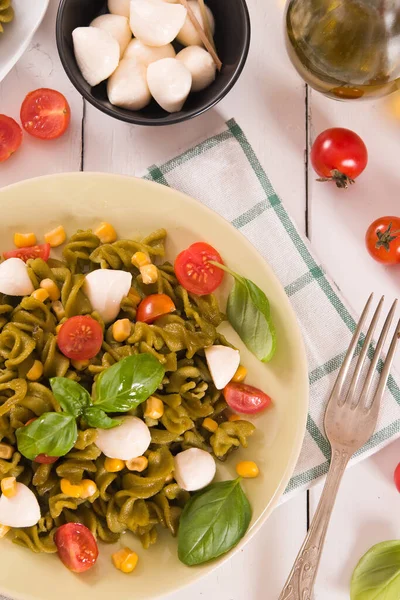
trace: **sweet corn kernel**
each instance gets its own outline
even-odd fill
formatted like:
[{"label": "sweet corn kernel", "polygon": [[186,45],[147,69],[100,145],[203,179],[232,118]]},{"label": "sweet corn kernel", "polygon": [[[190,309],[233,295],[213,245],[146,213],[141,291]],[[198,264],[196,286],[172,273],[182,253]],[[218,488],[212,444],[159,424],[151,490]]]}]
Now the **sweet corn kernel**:
[{"label": "sweet corn kernel", "polygon": [[48,232],[44,235],[45,242],[50,244],[51,247],[57,247],[64,243],[66,239],[66,233],[64,227],[61,225]]},{"label": "sweet corn kernel", "polygon": [[136,568],[138,561],[138,556],[136,552],[132,551],[129,547],[125,547],[112,555],[112,559],[113,563],[116,568],[124,573],[130,573]]},{"label": "sweet corn kernel", "polygon": [[117,239],[117,235],[115,230],[113,226],[106,222],[101,222],[99,227],[94,233],[100,238],[101,243],[114,243]]},{"label": "sweet corn kernel", "polygon": [[126,461],[125,464],[128,469],[128,470],[133,471],[142,472],[147,468],[148,464],[148,459],[144,456],[139,456],[139,457]]},{"label": "sweet corn kernel", "polygon": [[35,360],[32,367],[29,370],[26,375],[27,379],[31,381],[37,381],[43,375],[43,371],[44,369],[43,365],[40,360]]},{"label": "sweet corn kernel", "polygon": [[232,414],[228,417],[228,421],[231,422],[242,420],[241,416],[237,414]]},{"label": "sweet corn kernel", "polygon": [[52,309],[56,316],[59,321],[60,321],[65,318],[65,310],[61,302],[59,301],[56,301],[52,302]]},{"label": "sweet corn kernel", "polygon": [[42,280],[40,284],[40,288],[44,289],[48,292],[49,296],[52,301],[56,301],[59,300],[60,296],[60,291],[57,285],[54,281],[49,278],[47,278]]},{"label": "sweet corn kernel", "polygon": [[0,524],[0,539],[5,537],[6,534],[10,531],[11,527]]},{"label": "sweet corn kernel", "polygon": [[81,489],[81,496],[80,496],[82,499],[89,498],[94,495],[97,491],[98,490],[97,486],[95,482],[89,479],[85,479],[84,481],[83,479],[80,485]]},{"label": "sweet corn kernel", "polygon": [[252,461],[240,461],[236,466],[236,471],[238,475],[244,478],[256,478],[259,474],[259,469],[256,463]]},{"label": "sweet corn kernel", "polygon": [[36,245],[37,242],[36,237],[34,233],[25,233],[27,234],[19,233],[15,233],[14,236],[14,245],[18,248],[28,247]]},{"label": "sweet corn kernel", "polygon": [[130,336],[131,330],[131,324],[128,318],[118,320],[113,324],[112,329],[112,333],[114,340],[118,342],[122,342],[126,340]]},{"label": "sweet corn kernel", "polygon": [[147,400],[144,412],[144,417],[151,418],[157,420],[163,416],[164,412],[164,405],[162,401],[154,396],[150,396]]},{"label": "sweet corn kernel", "polygon": [[71,365],[78,371],[82,371],[88,367],[90,363],[90,361],[88,360],[71,360]]},{"label": "sweet corn kernel", "polygon": [[17,485],[16,478],[14,477],[7,477],[2,479],[1,484],[1,490],[4,495],[8,498],[11,498],[15,496],[17,492]]},{"label": "sweet corn kernel", "polygon": [[149,264],[144,266],[140,268],[140,271],[142,278],[143,283],[147,285],[150,284],[157,282],[158,278],[158,270],[156,266],[152,264]]},{"label": "sweet corn kernel", "polygon": [[125,463],[123,460],[117,459],[106,458],[104,462],[104,467],[107,472],[111,472],[112,473],[121,471],[125,467]]},{"label": "sweet corn kernel", "polygon": [[128,297],[132,302],[135,306],[139,304],[142,298],[134,287],[131,287],[128,294]]},{"label": "sweet corn kernel", "polygon": [[14,452],[14,448],[10,445],[5,443],[0,443],[0,458],[6,460],[11,458]]},{"label": "sweet corn kernel", "polygon": [[213,433],[218,429],[218,423],[214,420],[208,417],[203,420],[202,426],[209,431]]},{"label": "sweet corn kernel", "polygon": [[61,323],[59,323],[56,327],[55,329],[56,333],[57,335],[61,329],[63,324]]},{"label": "sweet corn kernel", "polygon": [[45,289],[40,288],[32,292],[31,296],[40,302],[44,302],[49,298],[49,294],[48,293]]},{"label": "sweet corn kernel", "polygon": [[240,382],[244,381],[244,380],[247,375],[247,370],[244,366],[240,365],[239,366],[233,377],[231,381],[234,382]]},{"label": "sweet corn kernel", "polygon": [[132,257],[131,261],[133,265],[139,268],[150,264],[151,262],[149,256],[143,252],[140,252],[140,251],[135,253]]},{"label": "sweet corn kernel", "polygon": [[70,497],[75,498],[80,498],[81,496],[81,485],[75,485],[73,484],[68,480],[64,478],[60,480],[60,486],[62,493]]}]

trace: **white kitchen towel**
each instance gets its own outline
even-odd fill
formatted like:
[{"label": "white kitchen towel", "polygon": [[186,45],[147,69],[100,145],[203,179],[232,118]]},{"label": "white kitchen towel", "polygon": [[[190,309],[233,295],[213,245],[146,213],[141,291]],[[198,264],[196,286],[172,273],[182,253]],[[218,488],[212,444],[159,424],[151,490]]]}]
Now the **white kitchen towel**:
[{"label": "white kitchen towel", "polygon": [[[197,199],[221,215],[244,234],[274,270],[285,289],[297,316],[305,342],[309,366],[310,398],[309,412],[303,447],[297,466],[282,501],[298,491],[309,487],[327,473],[330,457],[330,446],[324,433],[323,418],[328,398],[355,328],[355,319],[304,238],[291,220],[239,125],[231,119],[221,130],[211,137],[162,165],[155,165],[149,168],[146,178],[179,190]],[[397,375],[392,372],[385,395],[376,432],[370,440],[352,459],[354,463],[372,454],[400,435],[400,392]]]}]

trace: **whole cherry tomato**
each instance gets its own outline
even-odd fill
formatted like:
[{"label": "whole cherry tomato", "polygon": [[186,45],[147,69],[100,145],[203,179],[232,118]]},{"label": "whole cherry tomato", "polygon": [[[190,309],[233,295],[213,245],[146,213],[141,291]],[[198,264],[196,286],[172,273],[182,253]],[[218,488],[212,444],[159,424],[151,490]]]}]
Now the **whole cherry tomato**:
[{"label": "whole cherry tomato", "polygon": [[164,294],[152,294],[143,299],[140,303],[137,310],[136,320],[141,322],[150,323],[162,316],[170,313],[176,310],[174,303],[168,295]]},{"label": "whole cherry tomato", "polygon": [[223,393],[224,397],[229,407],[238,413],[251,414],[257,413],[267,408],[271,403],[271,398],[266,394],[257,388],[243,383],[235,382],[231,382],[224,388]]},{"label": "whole cherry tomato", "polygon": [[400,263],[400,217],[386,216],[374,221],[367,230],[365,240],[368,251],[375,260],[386,265],[392,265]]},{"label": "whole cherry tomato", "polygon": [[348,129],[342,128],[330,128],[318,135],[312,147],[310,156],[313,168],[319,176],[321,181],[333,180],[339,188],[347,188],[364,170],[368,161],[368,154],[367,149],[362,139],[354,132]]}]

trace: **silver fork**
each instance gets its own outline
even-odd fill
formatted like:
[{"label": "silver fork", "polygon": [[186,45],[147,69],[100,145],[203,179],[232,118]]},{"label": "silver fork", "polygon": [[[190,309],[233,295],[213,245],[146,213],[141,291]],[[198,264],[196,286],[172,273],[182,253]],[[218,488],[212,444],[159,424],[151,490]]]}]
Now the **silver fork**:
[{"label": "silver fork", "polygon": [[288,579],[278,600],[311,600],[314,585],[328,526],[341,480],[351,456],[368,441],[374,432],[378,416],[381,401],[387,382],[400,334],[400,321],[398,322],[374,395],[370,401],[373,378],[396,308],[397,300],[392,305],[381,332],[367,375],[360,392],[361,377],[368,351],[381,311],[384,298],[380,300],[364,340],[348,390],[344,392],[344,385],[373,297],[372,293],[362,314],[333,388],[326,411],[324,424],[327,437],[331,445],[332,455],[330,467],[322,495],[307,535],[293,566]]}]

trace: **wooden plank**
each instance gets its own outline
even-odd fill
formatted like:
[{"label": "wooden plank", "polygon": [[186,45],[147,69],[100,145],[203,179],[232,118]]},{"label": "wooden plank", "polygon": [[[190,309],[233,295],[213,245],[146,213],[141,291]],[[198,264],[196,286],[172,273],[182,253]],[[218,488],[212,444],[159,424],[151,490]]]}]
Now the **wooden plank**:
[{"label": "wooden plank", "polygon": [[27,93],[41,87],[53,88],[65,94],[71,106],[72,116],[70,128],[64,136],[57,140],[49,142],[38,140],[25,133],[22,145],[16,154],[0,166],[0,186],[8,185],[24,179],[52,173],[74,171],[79,170],[81,162],[81,147],[82,113],[83,102],[81,97],[69,82],[59,60],[55,39],[55,21],[58,3],[51,2],[45,18],[28,49],[17,64],[0,84],[0,113],[7,114],[19,122],[20,106]]}]

